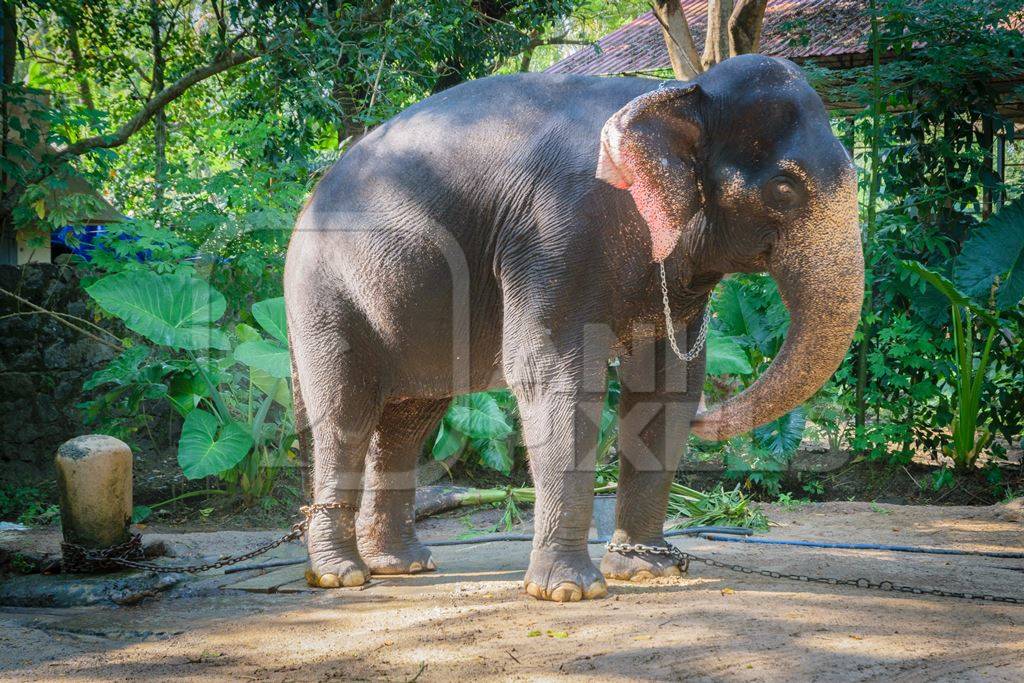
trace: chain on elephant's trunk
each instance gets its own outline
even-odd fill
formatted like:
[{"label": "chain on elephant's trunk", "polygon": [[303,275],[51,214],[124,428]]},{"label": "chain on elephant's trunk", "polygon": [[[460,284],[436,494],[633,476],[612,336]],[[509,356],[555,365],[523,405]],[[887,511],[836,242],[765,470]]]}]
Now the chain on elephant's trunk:
[{"label": "chain on elephant's trunk", "polygon": [[288,542],[301,538],[307,530],[314,515],[330,509],[352,508],[350,504],[341,503],[310,504],[299,509],[304,515],[303,519],[295,523],[285,535],[243,554],[223,558],[213,562],[198,565],[176,566],[168,566],[138,561],[144,556],[140,534],[132,534],[126,542],[103,549],[91,549],[75,544],[65,542],[61,544],[62,558],[62,570],[66,573],[86,573],[114,569],[119,567],[163,573],[199,573],[239,563],[266,553]]},{"label": "chain on elephant's trunk", "polygon": [[899,585],[889,581],[874,582],[866,578],[846,579],[783,573],[772,570],[759,569],[737,564],[729,564],[698,556],[680,549],[672,545],[660,546],[609,542],[605,545],[608,551],[623,554],[632,553],[640,555],[666,556],[674,559],[681,572],[686,573],[691,562],[698,562],[713,567],[750,575],[757,575],[775,579],[783,579],[807,583],[816,583],[834,586],[847,586],[865,589],[921,595],[928,595],[989,602],[1015,604],[1024,604],[1024,599],[1016,597],[981,594]]}]

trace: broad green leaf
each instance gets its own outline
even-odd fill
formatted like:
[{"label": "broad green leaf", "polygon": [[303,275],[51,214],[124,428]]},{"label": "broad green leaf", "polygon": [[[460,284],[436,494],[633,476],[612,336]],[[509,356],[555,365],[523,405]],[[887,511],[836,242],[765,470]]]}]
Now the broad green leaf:
[{"label": "broad green leaf", "polygon": [[1004,310],[1017,306],[1024,297],[1024,200],[1019,200],[1006,206],[971,231],[954,266],[954,276],[957,284],[964,293],[986,303],[997,277],[1000,281],[996,296],[996,305],[999,310]]},{"label": "broad green leaf", "polygon": [[487,467],[507,475],[511,474],[511,469],[513,465],[513,459],[507,441],[498,439],[485,439],[474,444],[478,451],[480,456],[481,462]]},{"label": "broad green leaf", "polygon": [[903,267],[922,278],[945,296],[952,305],[965,307],[991,325],[998,326],[999,322],[997,318],[970,300],[968,296],[957,288],[949,279],[918,262],[909,260],[899,260]]},{"label": "broad green leaf", "polygon": [[135,524],[143,522],[151,516],[153,510],[149,507],[144,505],[137,505],[132,508],[131,523]]},{"label": "broad green leaf", "polygon": [[121,319],[128,328],[155,343],[187,350],[201,350],[211,348],[226,350],[230,348],[227,338],[220,330],[211,327],[224,313],[226,305],[223,295],[204,281],[185,275],[160,275],[146,270],[120,273],[104,277],[85,290],[105,310]]},{"label": "broad green leaf", "polygon": [[273,397],[274,401],[286,408],[290,408],[292,404],[291,390],[287,381],[283,379],[276,378],[261,370],[254,367],[250,367],[250,381],[264,393]]},{"label": "broad green leaf", "polygon": [[284,344],[288,344],[285,305],[283,296],[254,303],[252,307],[252,313],[255,319],[266,332]]},{"label": "broad green leaf", "polygon": [[711,330],[708,335],[706,364],[707,374],[712,375],[723,375],[727,374],[742,375],[751,374],[753,371],[745,351],[732,337],[725,336],[715,330]]},{"label": "broad green leaf", "polygon": [[969,296],[957,289],[953,282],[939,273],[918,262],[910,260],[900,260],[900,262],[906,269],[920,277],[939,291],[954,305],[967,305]]},{"label": "broad green leaf", "polygon": [[435,460],[445,460],[461,451],[465,446],[468,440],[465,435],[451,429],[449,429],[443,420],[432,447],[432,455]]},{"label": "broad green leaf", "polygon": [[178,462],[187,478],[196,479],[225,472],[240,462],[248,453],[253,445],[252,437],[244,427],[233,421],[221,426],[216,416],[202,409],[195,409],[185,418],[178,446]]},{"label": "broad green leaf", "polygon": [[240,323],[236,326],[235,331],[239,342],[259,341],[262,337],[257,329],[244,323]]},{"label": "broad green leaf", "polygon": [[257,341],[243,342],[234,350],[234,359],[252,368],[258,369],[276,378],[288,378],[291,374],[291,367],[289,351],[281,346],[262,340]]},{"label": "broad green leaf", "polygon": [[804,408],[801,406],[769,423],[758,427],[753,430],[755,444],[759,447],[767,450],[776,455],[784,455],[794,452],[799,446],[802,439],[806,423],[806,414]]},{"label": "broad green leaf", "polygon": [[209,389],[206,383],[200,376],[183,373],[174,376],[168,384],[167,395],[173,406],[182,416],[186,416],[197,407],[202,397],[209,395]]},{"label": "broad green leaf", "polygon": [[486,393],[479,393],[461,396],[455,399],[446,416],[450,425],[467,436],[474,439],[498,439],[507,437],[512,433],[513,429],[509,423],[506,416],[494,398]]},{"label": "broad green leaf", "polygon": [[150,348],[144,345],[139,345],[127,349],[101,369],[95,372],[83,385],[83,389],[91,390],[108,383],[120,385],[128,384],[139,380],[140,366],[149,356]]}]

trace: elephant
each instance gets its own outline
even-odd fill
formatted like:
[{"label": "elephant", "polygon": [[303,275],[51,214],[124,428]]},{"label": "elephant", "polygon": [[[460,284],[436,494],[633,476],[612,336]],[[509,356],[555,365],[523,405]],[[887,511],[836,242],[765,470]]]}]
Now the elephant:
[{"label": "elephant", "polygon": [[[783,415],[809,398],[834,373],[850,345],[862,305],[864,269],[856,199],[856,174],[850,155],[833,134],[824,104],[794,62],[745,54],[724,61],[690,81],[546,74],[499,75],[466,82],[416,103],[359,139],[325,175],[298,216],[287,252],[284,285],[300,454],[312,459],[307,484],[316,507],[307,531],[309,584],[325,588],[361,585],[370,575],[430,571],[436,566],[414,532],[415,463],[454,396],[508,386],[517,400],[536,496],[533,545],[523,587],[531,597],[562,602],[603,597],[608,578],[637,580],[680,573],[666,556],[607,552],[597,568],[588,555],[597,438],[609,359],[620,358],[620,428],[615,543],[667,544],[662,534],[669,489],[691,430],[702,439],[723,440]],[[792,320],[780,351],[754,384],[725,401],[699,410],[706,357],[698,342],[712,291],[725,274],[767,272],[775,281]]]}]

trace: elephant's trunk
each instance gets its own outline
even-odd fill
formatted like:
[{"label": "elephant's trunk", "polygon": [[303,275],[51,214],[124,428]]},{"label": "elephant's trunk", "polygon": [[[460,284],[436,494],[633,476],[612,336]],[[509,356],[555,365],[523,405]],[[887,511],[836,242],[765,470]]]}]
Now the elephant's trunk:
[{"label": "elephant's trunk", "polygon": [[818,195],[806,219],[788,229],[776,244],[769,262],[769,272],[778,284],[781,296],[791,315],[791,325],[779,353],[757,381],[740,394],[697,415],[692,425],[692,432],[707,440],[724,440],[782,416],[808,399],[829,379],[844,358],[859,319],[864,289],[864,266],[858,219],[855,177],[851,168],[837,187]]}]

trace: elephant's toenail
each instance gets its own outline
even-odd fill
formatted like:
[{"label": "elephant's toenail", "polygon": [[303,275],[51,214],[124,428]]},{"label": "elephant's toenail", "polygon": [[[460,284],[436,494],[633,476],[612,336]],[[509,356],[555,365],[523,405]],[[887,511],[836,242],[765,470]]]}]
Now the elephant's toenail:
[{"label": "elephant's toenail", "polygon": [[429,570],[434,570],[436,569],[436,565],[432,559],[428,559],[426,563],[426,569]]},{"label": "elephant's toenail", "polygon": [[310,569],[306,569],[305,574],[306,583],[312,587],[317,587],[318,583],[317,578],[314,572]]},{"label": "elephant's toenail", "polygon": [[543,592],[539,585],[531,582],[526,584],[525,589],[528,594],[535,598],[539,599],[543,599]]},{"label": "elephant's toenail", "polygon": [[588,588],[584,595],[585,598],[590,599],[595,599],[605,597],[608,592],[606,584],[602,581],[594,581]]},{"label": "elephant's toenail", "polygon": [[631,578],[632,581],[644,581],[653,579],[654,575],[650,571],[646,570],[640,570],[634,574]]},{"label": "elephant's toenail", "polygon": [[570,583],[562,583],[551,592],[551,600],[558,602],[578,601],[582,599],[582,590],[578,585]]},{"label": "elephant's toenail", "polygon": [[413,562],[409,565],[408,569],[410,573],[415,573],[423,570],[423,565],[419,562]]},{"label": "elephant's toenail", "polygon": [[677,577],[682,575],[681,569],[677,566],[673,565],[668,567],[663,570],[663,576],[672,576]]},{"label": "elephant's toenail", "polygon": [[322,575],[319,579],[319,586],[323,588],[338,588],[341,584],[336,574],[329,573]]},{"label": "elephant's toenail", "polygon": [[354,570],[345,574],[341,585],[348,587],[352,587],[362,585],[365,581],[364,573],[360,570]]}]

